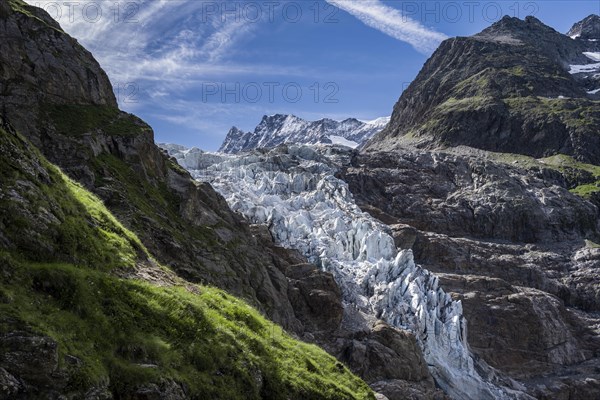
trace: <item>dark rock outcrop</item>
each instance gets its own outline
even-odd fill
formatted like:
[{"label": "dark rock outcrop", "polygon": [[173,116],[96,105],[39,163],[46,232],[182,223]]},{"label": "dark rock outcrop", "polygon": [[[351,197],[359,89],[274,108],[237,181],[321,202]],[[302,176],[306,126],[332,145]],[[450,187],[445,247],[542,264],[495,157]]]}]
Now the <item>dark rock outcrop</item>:
[{"label": "dark rock outcrop", "polygon": [[[597,363],[600,345],[597,315],[600,305],[598,273],[599,211],[594,197],[600,153],[600,110],[592,89],[600,87],[596,67],[598,16],[591,16],[574,26],[567,37],[529,16],[525,21],[507,17],[473,37],[451,39],[442,43],[395,106],[391,122],[385,130],[370,141],[363,153],[355,156],[351,164],[340,173],[362,208],[393,228],[398,245],[413,242],[411,228],[418,230],[412,246],[416,261],[440,276],[440,284],[462,302],[468,323],[470,344],[475,353],[490,365],[525,384],[530,395],[540,398],[598,397]],[[570,377],[590,375],[585,383]],[[522,155],[537,157],[559,156],[536,160]]]},{"label": "dark rock outcrop", "polygon": [[582,237],[594,238],[598,231],[598,208],[565,189],[564,180],[559,173],[542,165],[526,170],[519,168],[518,164],[496,162],[472,155],[461,156],[446,152],[404,151],[399,150],[394,152],[382,152],[358,156],[355,160],[355,165],[345,171],[352,191],[365,207],[374,207],[395,218],[378,217],[390,225],[399,220],[420,230],[457,236],[531,243],[548,243],[578,240]]}]

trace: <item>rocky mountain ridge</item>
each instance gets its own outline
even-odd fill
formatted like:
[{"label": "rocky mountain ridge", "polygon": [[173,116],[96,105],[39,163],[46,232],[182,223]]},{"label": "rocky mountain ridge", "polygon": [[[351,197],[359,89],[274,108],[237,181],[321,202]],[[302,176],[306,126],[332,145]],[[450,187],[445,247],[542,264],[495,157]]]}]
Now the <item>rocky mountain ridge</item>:
[{"label": "rocky mountain ridge", "polygon": [[598,126],[600,122],[600,108],[594,92],[600,87],[598,70],[599,42],[575,40],[552,29],[533,17],[522,20],[510,17],[504,18],[475,36],[450,39],[442,43],[395,105],[390,124],[367,144],[366,148],[372,151],[401,148],[404,142],[411,142],[422,148],[463,145],[491,151],[521,154],[536,157],[546,157],[560,153],[575,157],[578,161],[596,163],[600,162]]},{"label": "rocky mountain ridge", "polygon": [[264,116],[253,132],[244,132],[235,127],[231,128],[219,150],[225,153],[235,153],[260,148],[272,148],[282,144],[339,144],[354,148],[361,145],[378,132],[389,122],[389,118],[384,117],[371,121],[360,121],[354,118],[349,118],[342,121],[337,121],[326,118],[316,121],[307,121],[293,115],[276,114],[269,116]]},{"label": "rocky mountain ridge", "polygon": [[568,31],[567,35],[573,39],[576,39],[588,41],[600,41],[600,16],[596,15],[590,15],[581,21],[573,25],[573,27]]}]

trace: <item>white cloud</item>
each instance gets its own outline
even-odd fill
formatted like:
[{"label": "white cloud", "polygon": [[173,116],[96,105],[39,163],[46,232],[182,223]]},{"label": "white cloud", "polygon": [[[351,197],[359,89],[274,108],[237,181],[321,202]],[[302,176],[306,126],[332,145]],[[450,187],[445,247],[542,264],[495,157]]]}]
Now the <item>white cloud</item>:
[{"label": "white cloud", "polygon": [[379,0],[326,0],[327,2],[349,13],[357,18],[366,25],[376,29],[387,35],[396,39],[410,44],[418,51],[425,54],[430,54],[436,49],[440,42],[448,38],[445,34],[435,31],[424,26],[418,22],[404,15],[398,10],[384,4]]},{"label": "white cloud", "polygon": [[[66,32],[80,41],[99,61],[115,85],[127,82],[144,82],[183,83],[205,78],[206,74],[221,73],[225,75],[252,70],[249,66],[236,66],[227,62],[228,56],[235,55],[235,47],[242,39],[250,36],[258,23],[241,18],[222,18],[218,15],[202,16],[206,4],[215,5],[214,1],[186,0],[146,0],[134,2],[116,2],[112,0],[80,0],[76,2],[47,2],[36,0],[26,0],[31,4],[44,7],[56,18]],[[56,13],[56,4],[60,5],[60,12]],[[77,4],[74,8],[68,4]]]},{"label": "white cloud", "polygon": [[[233,121],[253,120],[256,115],[277,112],[302,113],[300,104],[281,104],[277,101],[273,104],[220,104],[216,96],[207,102],[199,99],[205,84],[217,83],[229,87],[238,82],[243,83],[250,79],[265,82],[277,81],[281,83],[317,79],[323,84],[329,80],[364,80],[372,74],[354,70],[334,71],[288,62],[282,54],[282,65],[261,63],[261,56],[248,61],[254,50],[252,46],[245,46],[267,21],[271,17],[266,11],[258,21],[245,18],[221,18],[220,14],[207,16],[203,7],[208,4],[215,6],[215,0],[138,0],[134,2],[115,0],[77,0],[73,2],[44,0],[25,0],[31,4],[41,6],[50,4],[62,6],[60,18],[53,10],[47,9],[66,31],[90,51],[106,71],[112,82],[120,105],[126,111],[139,113],[157,123],[161,121],[181,126],[184,131],[196,130],[208,137],[225,134]],[[101,17],[96,19],[96,5],[101,7]],[[69,4],[78,4],[74,10],[69,10]],[[238,5],[244,2],[230,2]],[[87,16],[82,12],[87,8]],[[320,116],[325,111],[319,109]]]}]

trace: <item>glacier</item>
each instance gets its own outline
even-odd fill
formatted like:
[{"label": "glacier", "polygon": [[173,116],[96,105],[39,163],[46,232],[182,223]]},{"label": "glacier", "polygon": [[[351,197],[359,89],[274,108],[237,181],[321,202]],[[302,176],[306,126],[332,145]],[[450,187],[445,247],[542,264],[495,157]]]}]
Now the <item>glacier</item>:
[{"label": "glacier", "polygon": [[455,301],[444,291],[435,275],[415,264],[411,250],[397,250],[388,227],[361,210],[356,204],[345,182],[335,177],[340,162],[350,157],[350,151],[339,147],[293,145],[232,155],[220,153],[208,153],[195,149],[184,149],[171,145],[162,145],[197,180],[209,182],[225,198],[232,209],[242,214],[252,223],[266,225],[274,239],[281,246],[298,250],[311,262],[332,274],[342,290],[344,305],[354,307],[398,327],[411,330],[415,335],[434,378],[439,386],[454,399],[471,399],[475,400],[529,398],[518,390],[518,384],[513,382],[507,386],[499,381],[491,367],[473,359],[467,341],[467,326],[460,301]]}]

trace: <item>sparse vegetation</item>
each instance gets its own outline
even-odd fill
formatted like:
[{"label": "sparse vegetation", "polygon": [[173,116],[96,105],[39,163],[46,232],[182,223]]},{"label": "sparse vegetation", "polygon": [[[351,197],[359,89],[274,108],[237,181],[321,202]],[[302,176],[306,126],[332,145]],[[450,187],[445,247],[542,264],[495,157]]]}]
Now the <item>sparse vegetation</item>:
[{"label": "sparse vegetation", "polygon": [[574,128],[586,126],[597,126],[600,120],[600,102],[583,99],[552,99],[540,97],[527,96],[529,97],[515,97],[503,99],[511,111],[546,118],[553,117],[559,119],[568,126]]},{"label": "sparse vegetation", "polygon": [[496,161],[527,169],[536,168],[549,168],[558,171],[565,176],[568,180],[575,175],[580,175],[589,176],[588,182],[580,185],[574,185],[569,189],[572,193],[589,200],[594,193],[600,193],[600,166],[579,162],[572,157],[567,155],[561,154],[539,159],[523,155],[508,153],[501,153],[487,152],[488,156]]},{"label": "sparse vegetation", "polygon": [[485,96],[475,96],[459,99],[453,97],[447,100],[436,108],[440,111],[446,113],[458,111],[475,110],[481,109],[490,104],[494,102],[493,98]]},{"label": "sparse vegetation", "polygon": [[[286,399],[290,398],[333,399],[373,399],[367,385],[350,373],[348,369],[317,347],[294,340],[246,304],[216,289],[201,286],[195,294],[182,287],[156,287],[144,282],[120,279],[104,273],[68,264],[35,264],[16,259],[4,254],[3,261],[8,260],[14,267],[12,280],[0,282],[0,290],[11,302],[0,304],[1,315],[17,319],[28,329],[51,336],[58,341],[61,359],[68,355],[83,361],[80,367],[64,365],[70,371],[69,391],[75,392],[99,384],[109,378],[113,393],[126,393],[141,385],[167,378],[186,385],[192,398],[229,399]],[[0,333],[7,329],[0,324]]]},{"label": "sparse vegetation", "polygon": [[38,17],[35,13],[37,9],[31,6],[22,0],[7,0],[8,3],[13,11],[23,14],[30,18],[34,19],[42,23],[48,27],[58,32],[65,33],[61,30],[56,28],[56,27],[49,24],[45,21]]},{"label": "sparse vegetation", "polygon": [[594,242],[590,240],[585,240],[586,246],[586,247],[591,248],[600,248],[600,244]]},{"label": "sparse vegetation", "polygon": [[151,128],[136,116],[121,111],[116,108],[110,106],[94,105],[50,105],[46,104],[41,109],[42,114],[45,119],[52,121],[59,133],[69,136],[80,136],[87,133],[93,133],[100,129],[107,135],[124,136],[135,136],[151,129]]},{"label": "sparse vegetation", "polygon": [[593,184],[588,184],[580,185],[570,190],[573,193],[581,197],[586,199],[590,199],[593,194],[598,193],[600,192],[600,181],[597,182]]}]

